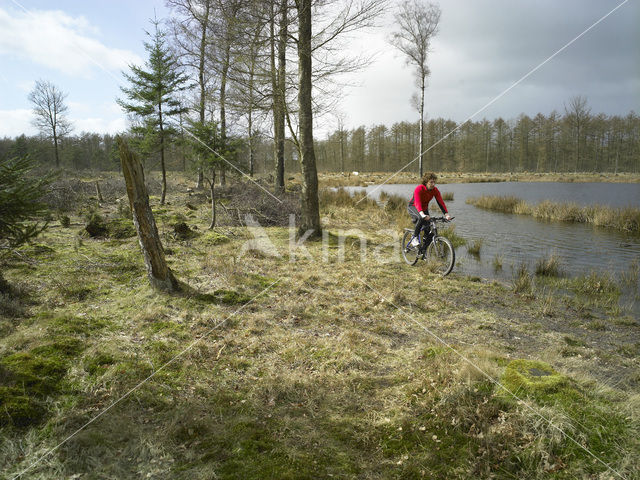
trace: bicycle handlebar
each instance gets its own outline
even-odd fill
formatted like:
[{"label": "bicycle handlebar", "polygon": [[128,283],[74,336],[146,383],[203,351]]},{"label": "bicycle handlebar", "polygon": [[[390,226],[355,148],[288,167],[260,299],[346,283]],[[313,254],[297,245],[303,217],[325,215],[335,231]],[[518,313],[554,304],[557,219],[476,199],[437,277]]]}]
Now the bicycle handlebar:
[{"label": "bicycle handlebar", "polygon": [[455,217],[450,217],[450,219],[448,220],[443,216],[439,216],[441,217],[430,217],[430,221],[440,222],[447,223],[452,221]]}]

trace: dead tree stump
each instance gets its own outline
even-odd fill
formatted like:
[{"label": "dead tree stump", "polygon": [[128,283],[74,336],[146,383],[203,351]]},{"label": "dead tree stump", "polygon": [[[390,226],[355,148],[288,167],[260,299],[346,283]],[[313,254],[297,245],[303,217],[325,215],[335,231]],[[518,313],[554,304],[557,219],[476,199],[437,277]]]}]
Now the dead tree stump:
[{"label": "dead tree stump", "polygon": [[149,198],[144,179],[144,174],[142,165],[134,153],[130,151],[127,144],[122,138],[118,137],[117,139],[123,174],[125,179],[127,192],[140,245],[142,250],[149,279],[154,288],[166,291],[173,292],[179,289],[179,284],[167,264],[155,221],[149,202]]},{"label": "dead tree stump", "polygon": [[100,204],[104,203],[104,200],[99,186],[99,182],[97,180],[95,183],[97,199],[98,199],[98,204]]}]

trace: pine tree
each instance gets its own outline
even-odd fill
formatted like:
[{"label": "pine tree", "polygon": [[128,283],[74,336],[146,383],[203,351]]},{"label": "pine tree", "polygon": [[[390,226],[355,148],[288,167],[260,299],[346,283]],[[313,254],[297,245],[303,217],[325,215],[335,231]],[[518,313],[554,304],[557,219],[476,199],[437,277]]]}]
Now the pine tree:
[{"label": "pine tree", "polygon": [[[47,208],[41,201],[52,178],[50,175],[36,177],[29,174],[34,165],[32,159],[26,157],[0,160],[0,259],[2,254],[34,238],[46,228],[47,224],[43,218]],[[7,291],[9,288],[0,271],[0,293]]]},{"label": "pine tree", "polygon": [[140,144],[142,152],[148,154],[159,151],[160,155],[162,174],[162,189],[161,204],[164,204],[166,195],[166,176],[165,151],[172,138],[177,134],[177,130],[170,122],[170,117],[177,116],[187,111],[186,107],[182,106],[178,98],[178,93],[187,89],[187,76],[179,70],[177,60],[171,53],[166,41],[166,33],[159,28],[159,22],[155,19],[152,23],[155,29],[153,34],[146,32],[152,41],[144,43],[145,49],[149,54],[149,58],[145,64],[146,69],[135,65],[130,65],[132,74],[123,74],[131,84],[130,88],[120,87],[128,100],[117,99],[118,104],[127,112],[133,114],[141,120],[141,124],[135,125],[131,128],[133,133],[139,135],[142,140]]}]

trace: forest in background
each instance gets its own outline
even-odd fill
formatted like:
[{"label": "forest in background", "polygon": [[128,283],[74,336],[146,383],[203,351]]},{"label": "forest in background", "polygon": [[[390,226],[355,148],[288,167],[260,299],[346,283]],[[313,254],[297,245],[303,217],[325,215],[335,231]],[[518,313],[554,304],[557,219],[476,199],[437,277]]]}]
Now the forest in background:
[{"label": "forest in background", "polygon": [[[179,171],[198,173],[197,185],[203,186],[203,175],[224,183],[227,170],[273,176],[276,190],[284,189],[284,173],[302,173],[307,166],[306,182],[314,183],[315,172],[395,172],[400,170],[474,173],[479,172],[578,172],[637,173],[640,169],[640,119],[632,109],[626,116],[592,112],[586,96],[574,95],[551,113],[461,122],[437,117],[425,107],[425,81],[430,73],[427,62],[431,39],[438,31],[440,8],[432,3],[399,2],[395,17],[396,30],[390,43],[407,57],[420,86],[421,100],[414,119],[389,125],[371,125],[345,129],[346,112],[341,111],[342,74],[361,70],[372,61],[355,56],[348,44],[348,34],[373,27],[388,4],[385,0],[347,1],[336,12],[321,2],[304,7],[286,0],[251,2],[236,0],[167,0],[171,18],[152,21],[145,47],[149,57],[143,66],[131,65],[116,101],[128,116],[128,131],[122,134],[150,170]],[[28,155],[40,165],[71,170],[118,171],[120,167],[113,134],[74,132],[68,117],[65,90],[41,79],[28,97],[34,106],[34,123],[40,131],[39,136],[0,139],[0,160]],[[305,88],[298,82],[302,59],[308,59]],[[321,123],[330,132],[319,136],[316,130]],[[416,29],[422,31],[419,42],[409,34]],[[301,19],[314,27],[302,33]],[[298,96],[304,92],[308,105],[303,107]],[[313,18],[300,17],[302,11]],[[423,150],[422,165],[417,161]]]},{"label": "forest in background", "polygon": [[[426,168],[442,172],[623,172],[638,173],[640,169],[640,118],[634,111],[625,116],[592,115],[585,110],[567,111],[562,115],[554,111],[550,115],[537,114],[534,118],[524,114],[515,119],[500,119],[460,123],[440,118],[425,122],[426,151],[424,158]],[[394,123],[391,127],[380,125],[350,129],[339,128],[315,142],[319,171],[375,171],[379,172],[399,170],[417,157],[419,142],[419,121]],[[121,169],[113,135],[83,133],[62,138],[61,164],[64,169],[112,171]],[[54,167],[54,153],[50,140],[44,137],[22,137],[0,139],[0,159],[29,154],[41,165]],[[196,168],[189,144],[185,139],[170,146],[167,157],[168,170],[187,172]],[[268,174],[274,172],[273,139],[268,136],[260,136],[255,143],[255,173]],[[294,143],[285,142],[285,170],[289,173],[300,172]],[[236,160],[238,168],[248,172],[249,153],[247,140],[240,137],[241,150]],[[153,155],[147,161],[147,169],[158,169],[158,162]],[[417,169],[415,161],[408,171]]]}]

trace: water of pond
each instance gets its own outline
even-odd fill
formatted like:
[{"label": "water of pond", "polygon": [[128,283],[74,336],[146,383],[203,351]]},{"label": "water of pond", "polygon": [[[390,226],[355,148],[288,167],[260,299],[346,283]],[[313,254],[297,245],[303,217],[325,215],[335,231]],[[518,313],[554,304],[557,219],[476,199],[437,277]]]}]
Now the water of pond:
[{"label": "water of pond", "polygon": [[[532,204],[545,200],[557,202],[572,202],[580,205],[595,204],[623,207],[630,206],[640,208],[640,184],[590,183],[501,182],[501,183],[442,184],[438,186],[443,194],[449,192],[453,194],[454,200],[446,201],[450,214],[455,217],[455,231],[470,243],[477,239],[483,241],[479,257],[469,254],[464,246],[457,249],[456,271],[467,274],[507,281],[512,281],[514,270],[524,261],[532,270],[539,259],[555,255],[561,259],[563,270],[571,276],[575,276],[597,272],[611,272],[617,278],[629,271],[632,263],[640,261],[640,236],[582,224],[542,221],[526,215],[506,214],[480,209],[466,203],[467,198],[485,195],[513,195]],[[372,198],[377,199],[382,191],[410,198],[415,185],[399,184],[390,184],[380,187],[373,185],[365,188]],[[629,306],[636,317],[640,316],[640,302],[636,301],[640,293],[640,287],[636,285],[624,295],[621,301],[624,305]],[[440,214],[439,208],[433,202],[430,206],[430,213]],[[496,257],[502,260],[502,269],[495,270],[494,264]],[[362,187],[350,187],[349,191],[362,190]]]}]

